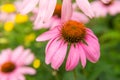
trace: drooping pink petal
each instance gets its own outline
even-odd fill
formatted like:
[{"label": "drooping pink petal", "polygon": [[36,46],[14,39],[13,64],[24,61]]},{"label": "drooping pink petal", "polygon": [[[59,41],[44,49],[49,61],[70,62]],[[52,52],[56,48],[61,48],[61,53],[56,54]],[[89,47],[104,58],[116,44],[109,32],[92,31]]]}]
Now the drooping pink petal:
[{"label": "drooping pink petal", "polygon": [[19,73],[24,74],[28,74],[32,75],[36,74],[36,73],[35,69],[28,67],[21,67],[16,71]]},{"label": "drooping pink petal", "polygon": [[23,3],[22,8],[21,6],[20,13],[22,14],[26,14],[30,12],[31,10],[32,12],[33,7],[34,9],[37,4],[39,0],[24,0]]},{"label": "drooping pink petal", "polygon": [[2,78],[1,76],[0,80],[8,80],[8,76],[6,75],[2,75]]},{"label": "drooping pink petal", "polygon": [[51,22],[50,20],[48,27],[49,25],[51,30],[52,29],[61,24],[61,19],[55,16],[53,16]]},{"label": "drooping pink petal", "polygon": [[16,75],[18,74],[14,73],[13,74],[9,74],[9,79],[7,80],[17,80],[17,76]]},{"label": "drooping pink petal", "polygon": [[34,28],[35,30],[43,28],[48,28],[52,29],[57,26],[61,24],[61,19],[55,16],[51,16],[53,17],[45,23],[40,25],[36,24],[38,25],[34,26]]},{"label": "drooping pink petal", "polygon": [[0,59],[0,64],[4,64],[3,63],[10,60],[11,58],[12,50],[10,49],[5,49],[7,50],[3,50],[1,53],[3,54],[0,54],[1,58]]},{"label": "drooping pink petal", "polygon": [[50,39],[58,35],[58,28],[57,27],[55,28],[50,30],[42,34],[36,38],[36,41],[45,41]]},{"label": "drooping pink petal", "polygon": [[92,34],[88,34],[87,36],[86,34],[86,39],[85,40],[88,45],[84,44],[81,44],[86,54],[88,60],[94,63],[97,62],[100,56],[100,48],[99,44],[98,39],[97,39],[92,36],[90,35]]},{"label": "drooping pink petal", "polygon": [[79,22],[86,23],[89,21],[89,20],[86,15],[85,15],[81,13],[76,11],[75,13],[74,11],[71,19]]},{"label": "drooping pink petal", "polygon": [[89,0],[76,0],[76,2],[78,6],[85,14],[91,18],[95,17],[94,16],[92,9],[89,2],[87,1]]},{"label": "drooping pink petal", "polygon": [[40,0],[39,3],[39,10],[38,15],[36,19],[34,24],[36,25],[34,26],[38,25],[42,26],[40,25],[48,21],[51,17],[54,11],[56,4],[57,0]]},{"label": "drooping pink petal", "polygon": [[50,64],[51,60],[53,56],[54,54],[55,56],[55,53],[59,48],[62,42],[58,40],[60,38],[54,38],[52,39],[48,42],[48,43],[46,47],[46,51],[45,49],[46,55],[45,60],[46,64]]},{"label": "drooping pink petal", "polygon": [[30,53],[31,53],[29,49],[26,49],[21,55],[17,61],[16,62],[17,65],[24,65],[24,61],[29,54]]},{"label": "drooping pink petal", "polygon": [[98,39],[95,35],[91,29],[87,28],[86,27],[87,35],[89,35],[93,38],[98,41]]},{"label": "drooping pink petal", "polygon": [[61,22],[63,22],[63,23],[69,20],[70,20],[70,17],[71,19],[73,9],[72,8],[72,4],[71,0],[63,0],[62,6],[62,10],[61,14],[62,12],[61,17]]},{"label": "drooping pink petal", "polygon": [[112,0],[101,0],[102,2],[106,4],[110,2]]},{"label": "drooping pink petal", "polygon": [[120,1],[119,0],[115,0],[109,7],[108,10],[109,8],[109,12],[108,13],[112,15],[117,15],[115,14],[120,13]]},{"label": "drooping pink petal", "polygon": [[25,80],[25,79],[24,75],[20,74],[18,74],[17,77],[18,80]]},{"label": "drooping pink petal", "polygon": [[84,50],[81,45],[82,44],[81,42],[78,46],[78,48],[80,59],[83,69],[86,65],[86,55]]},{"label": "drooping pink petal", "polygon": [[66,65],[66,70],[68,71],[72,70],[77,66],[80,59],[79,55],[78,46],[71,45],[70,51],[69,51],[67,60]]},{"label": "drooping pink petal", "polygon": [[61,41],[61,45],[60,43],[58,50],[54,50],[56,51],[53,56],[51,61],[51,65],[53,69],[58,70],[59,68],[62,64],[65,58],[65,57],[67,50],[67,44],[63,42],[65,41]]},{"label": "drooping pink petal", "polygon": [[95,15],[95,17],[103,17],[107,15],[108,11],[107,7],[101,2],[99,1],[93,1],[91,4],[91,6]]},{"label": "drooping pink petal", "polygon": [[17,47],[13,52],[11,57],[11,61],[16,62],[17,59],[18,61],[18,59],[21,55],[24,50],[25,49],[21,46]]},{"label": "drooping pink petal", "polygon": [[27,65],[31,64],[33,62],[34,58],[35,57],[33,53],[32,53],[28,55],[24,61],[24,64]]},{"label": "drooping pink petal", "polygon": [[9,80],[17,80],[17,76],[16,78],[15,75],[11,77],[10,76]]}]

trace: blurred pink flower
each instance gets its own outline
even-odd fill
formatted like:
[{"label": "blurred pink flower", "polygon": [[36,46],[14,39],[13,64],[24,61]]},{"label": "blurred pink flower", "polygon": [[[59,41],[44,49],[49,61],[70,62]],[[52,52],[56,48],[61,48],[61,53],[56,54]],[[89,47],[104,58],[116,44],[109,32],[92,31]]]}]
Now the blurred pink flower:
[{"label": "blurred pink flower", "polygon": [[[38,3],[39,3],[39,7],[38,14],[35,20],[35,24],[34,22],[35,26],[36,24],[40,25],[44,25],[42,24],[44,23],[48,21],[50,21],[48,20],[52,17],[57,1],[58,0],[23,0],[23,4],[21,8],[20,13],[25,14],[33,10]],[[76,2],[81,10],[88,16],[91,18],[95,15],[93,13],[91,7],[88,1],[89,0],[76,0]],[[68,1],[72,3],[71,0],[68,0]],[[66,4],[67,6],[67,3]]]},{"label": "blurred pink flower", "polygon": [[[59,4],[57,4],[55,9],[53,15],[50,20],[45,23],[41,25],[38,24],[34,25],[34,29],[37,30],[43,28],[48,28],[52,29],[53,28],[59,24],[61,24],[61,5]],[[77,4],[73,4],[74,9],[73,7],[73,13],[72,18],[73,20],[77,20],[83,23],[86,23],[90,20],[87,18],[88,17],[84,15],[84,14],[77,10],[78,8]],[[31,12],[33,12],[33,16],[31,18],[32,21],[34,21],[38,12],[38,9],[36,8]]]},{"label": "blurred pink flower", "polygon": [[[46,54],[45,60],[46,64],[51,64],[52,68],[58,70],[59,68],[62,64],[65,58],[67,51],[67,46],[70,46],[70,48],[67,59],[66,65],[66,69],[67,71],[72,70],[78,65],[79,61],[81,62],[83,68],[85,67],[86,63],[86,59],[94,63],[97,62],[100,56],[100,48],[99,43],[97,38],[92,31],[84,26],[84,24],[83,24],[76,19],[77,20],[73,20],[71,19],[72,13],[72,4],[67,1],[68,0],[62,0],[64,1],[64,5],[63,3],[62,7],[61,24],[59,24],[54,28],[49,31],[46,32],[39,36],[38,37],[36,40],[39,41],[43,41],[50,40],[47,45],[45,50]],[[65,4],[68,3],[68,5]]]},{"label": "blurred pink flower", "polygon": [[[104,0],[104,1],[102,0],[101,1],[95,1],[91,3],[91,6],[94,12],[96,17],[100,17],[101,16],[103,17],[106,16],[107,14],[110,14],[110,15],[116,15],[117,13],[120,13],[120,7],[119,6],[120,5],[120,1],[119,0]],[[106,2],[105,2],[106,1]]]},{"label": "blurred pink flower", "polygon": [[29,67],[26,66],[30,64],[31,64],[34,58],[33,52],[32,54],[29,49],[23,50],[25,49],[21,46],[20,46],[18,47],[14,50],[13,51],[10,49],[3,50],[0,55],[0,80],[25,80],[24,74],[28,74],[32,75],[36,73],[36,72],[33,68]]},{"label": "blurred pink flower", "polygon": [[13,13],[9,14],[4,12],[0,12],[0,22],[5,22],[10,21],[14,22],[15,14],[16,13]]},{"label": "blurred pink flower", "polygon": [[16,6],[16,11],[19,12],[21,8],[22,2],[22,0],[18,0],[14,2],[15,8]]}]

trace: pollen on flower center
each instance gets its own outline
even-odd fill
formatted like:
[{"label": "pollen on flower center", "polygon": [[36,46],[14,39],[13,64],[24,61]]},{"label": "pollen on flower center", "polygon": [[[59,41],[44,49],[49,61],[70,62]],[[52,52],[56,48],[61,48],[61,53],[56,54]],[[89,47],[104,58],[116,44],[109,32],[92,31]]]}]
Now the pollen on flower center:
[{"label": "pollen on flower center", "polygon": [[84,25],[84,24],[78,22],[76,21],[70,20],[68,21],[64,24],[63,25],[61,31],[62,37],[63,37],[65,41],[72,43],[76,43],[81,41],[82,39],[83,41],[83,37],[84,38],[86,33],[86,29]]},{"label": "pollen on flower center", "polygon": [[1,72],[6,73],[12,72],[16,67],[14,63],[10,62],[4,62],[6,63],[2,64],[1,68]]},{"label": "pollen on flower center", "polygon": [[53,15],[58,15],[56,16],[61,17],[61,5],[59,4],[57,4],[54,11]]}]

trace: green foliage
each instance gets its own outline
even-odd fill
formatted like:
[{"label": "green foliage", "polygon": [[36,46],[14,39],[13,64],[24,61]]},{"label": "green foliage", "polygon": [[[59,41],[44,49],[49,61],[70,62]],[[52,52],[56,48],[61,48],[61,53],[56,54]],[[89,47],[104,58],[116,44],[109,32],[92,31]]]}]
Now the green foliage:
[{"label": "green foliage", "polygon": [[[11,48],[13,49],[20,45],[22,45],[26,48],[30,48],[37,58],[41,60],[41,66],[37,69],[37,74],[33,76],[26,75],[26,80],[120,80],[120,14],[116,14],[118,15],[112,16],[108,15],[107,17],[103,17],[91,19],[91,21],[90,22],[86,24],[86,26],[92,29],[99,39],[99,40],[101,47],[101,55],[100,60],[96,63],[95,64],[88,61],[86,67],[83,69],[81,66],[81,64],[78,65],[74,71],[70,71],[70,72],[65,71],[65,63],[60,67],[59,71],[54,71],[51,67],[50,65],[46,65],[45,62],[45,49],[47,42],[36,42],[35,39],[27,44],[25,42],[25,37],[29,35],[31,33],[35,34],[35,38],[42,33],[46,31],[47,31],[47,29],[43,29],[37,30],[38,31],[33,30],[33,26],[32,22],[29,21],[25,23],[21,24],[15,24],[15,25],[14,29],[10,32],[6,32],[3,27],[4,26],[1,22],[0,25],[0,51],[7,48]],[[61,3],[61,1],[59,0],[58,3]],[[10,0],[6,0],[4,1],[8,1]],[[4,3],[2,0],[2,2],[0,4],[3,2]],[[89,0],[91,1],[93,0]]]}]

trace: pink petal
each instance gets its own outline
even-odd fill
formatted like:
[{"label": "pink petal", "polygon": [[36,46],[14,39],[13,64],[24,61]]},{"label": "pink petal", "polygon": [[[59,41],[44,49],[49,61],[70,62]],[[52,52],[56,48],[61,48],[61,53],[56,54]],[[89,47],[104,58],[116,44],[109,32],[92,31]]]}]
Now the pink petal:
[{"label": "pink petal", "polygon": [[110,2],[112,0],[101,0],[102,2],[106,4]]},{"label": "pink petal", "polygon": [[87,35],[91,35],[90,36],[98,41],[98,39],[92,31],[91,29],[87,28],[86,27]]},{"label": "pink petal", "polygon": [[80,59],[83,69],[85,67],[86,63],[86,57],[85,52],[82,47],[80,43],[78,47]]},{"label": "pink petal", "polygon": [[3,63],[10,60],[11,59],[12,51],[11,49],[6,49],[2,51],[0,55],[1,56],[0,59],[0,64],[4,64]]},{"label": "pink petal", "polygon": [[50,30],[44,33],[37,37],[36,41],[45,41],[50,39],[53,38],[58,35],[59,32],[57,27],[55,28]]},{"label": "pink petal", "polygon": [[22,67],[17,70],[18,72],[19,73],[24,74],[28,74],[32,75],[36,74],[36,73],[35,69],[28,67]]},{"label": "pink petal", "polygon": [[71,19],[79,22],[86,23],[90,20],[87,18],[88,17],[83,14],[79,12],[73,12],[72,18]]},{"label": "pink petal", "polygon": [[60,46],[62,42],[58,40],[60,38],[54,38],[52,39],[51,39],[48,43],[46,47],[46,51],[45,49],[46,55],[45,60],[46,64],[50,64],[52,58],[56,51],[56,49],[57,51]]},{"label": "pink petal", "polygon": [[70,19],[72,15],[72,4],[71,0],[63,0],[62,7],[61,22],[62,20],[63,24],[65,22],[69,20],[70,20]]},{"label": "pink petal", "polygon": [[61,65],[63,62],[64,61],[67,50],[67,45],[68,44],[64,43],[64,41],[61,41],[61,43],[58,49],[54,51],[56,52],[54,54],[51,61],[51,65],[53,69],[58,70],[58,69]]},{"label": "pink petal", "polygon": [[108,9],[109,9],[109,13],[112,15],[117,15],[115,14],[120,13],[120,1],[115,0],[113,3],[113,4],[110,5]]},{"label": "pink petal", "polygon": [[40,0],[39,5],[39,10],[38,15],[34,24],[36,25],[40,25],[41,27],[41,24],[49,20],[51,17],[54,11],[56,4],[57,0]]},{"label": "pink petal", "polygon": [[31,64],[33,62],[34,58],[35,57],[33,53],[32,53],[28,55],[24,61],[24,64],[27,65]]},{"label": "pink petal", "polygon": [[61,19],[55,16],[52,17],[52,18],[45,23],[40,25],[36,24],[38,25],[34,26],[34,28],[35,30],[43,28],[48,28],[52,29],[60,24]]},{"label": "pink petal", "polygon": [[101,17],[102,16],[103,17],[107,15],[108,11],[106,6],[104,6],[102,2],[98,1],[93,1],[91,4],[91,6],[96,17]]},{"label": "pink petal", "polygon": [[7,80],[17,80],[18,79],[17,76],[19,74],[15,73],[13,73],[9,75],[9,79]]},{"label": "pink petal", "polygon": [[51,20],[50,22],[49,20],[49,25],[47,25],[51,28],[49,29],[52,29],[61,24],[61,19],[55,16],[53,16]]},{"label": "pink petal", "polygon": [[20,74],[18,76],[17,74],[17,79],[20,80],[26,80],[24,75]]},{"label": "pink petal", "polygon": [[0,78],[0,80],[8,80],[8,76],[6,75],[2,75]]},{"label": "pink petal", "polygon": [[66,64],[66,70],[69,71],[74,69],[78,64],[80,58],[79,55],[78,46],[74,47],[76,46],[72,45],[71,46],[68,56]]},{"label": "pink petal", "polygon": [[95,17],[94,16],[92,9],[89,2],[87,1],[89,0],[76,0],[76,2],[78,6],[85,14],[91,18]]},{"label": "pink petal", "polygon": [[34,9],[37,4],[39,0],[24,0],[23,3],[23,4],[20,11],[21,14],[26,14],[33,10],[33,7]]},{"label": "pink petal", "polygon": [[18,61],[18,59],[21,55],[24,50],[25,49],[21,46],[18,47],[13,51],[11,60],[14,62],[16,62],[17,59]]},{"label": "pink petal", "polygon": [[[99,39],[97,39],[92,36],[91,35],[90,31],[86,37],[85,41],[86,41],[88,45],[82,44],[82,46],[86,54],[88,60],[94,63],[97,62],[100,56],[100,46],[98,40]],[[95,36],[95,35],[94,34],[94,36]]]},{"label": "pink petal", "polygon": [[26,49],[21,55],[17,61],[16,62],[17,65],[24,65],[24,61],[29,54],[31,53],[29,49]]}]

